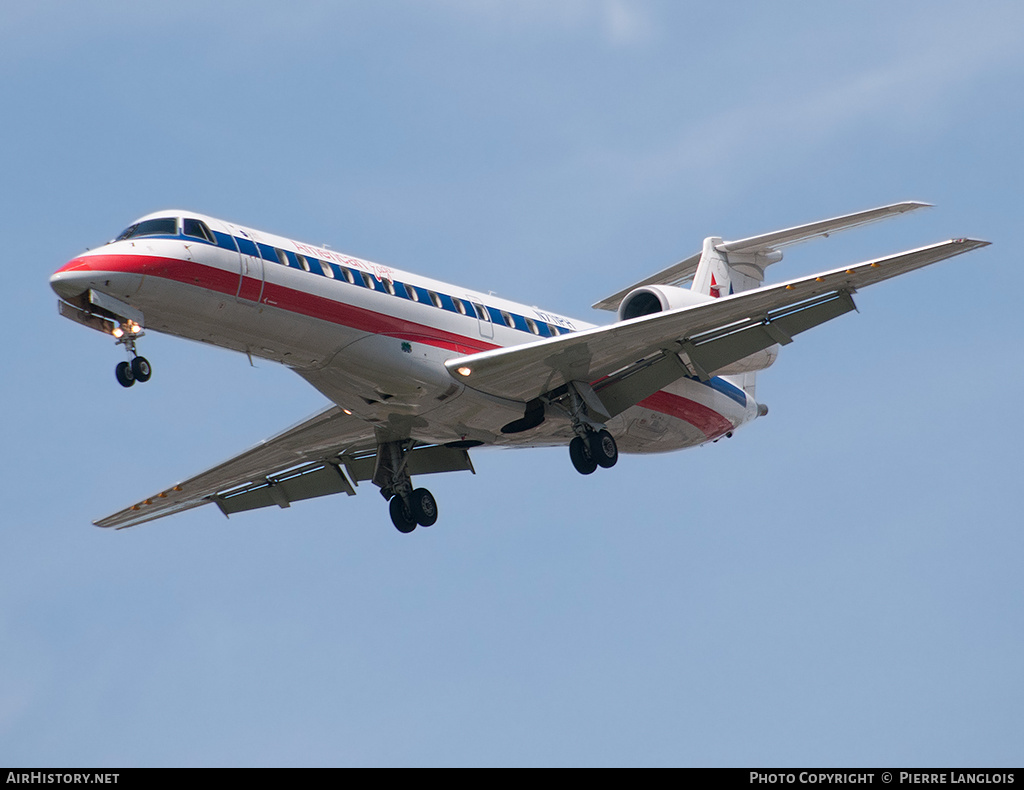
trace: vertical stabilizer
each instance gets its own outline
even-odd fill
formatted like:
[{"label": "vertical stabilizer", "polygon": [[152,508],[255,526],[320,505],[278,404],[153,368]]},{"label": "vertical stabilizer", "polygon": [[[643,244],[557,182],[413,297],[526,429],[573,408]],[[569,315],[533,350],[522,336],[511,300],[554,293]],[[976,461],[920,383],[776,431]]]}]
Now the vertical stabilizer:
[{"label": "vertical stabilizer", "polygon": [[753,289],[761,286],[764,280],[764,269],[770,264],[782,259],[782,253],[778,251],[736,252],[725,251],[726,244],[721,237],[709,237],[704,240],[703,250],[700,257],[691,287],[693,291],[716,298]]},{"label": "vertical stabilizer", "polygon": [[[773,250],[750,252],[728,252],[721,237],[709,237],[704,240],[703,248],[691,286],[691,291],[715,298],[726,296],[760,287],[764,280],[764,269],[770,264],[782,259],[782,252]],[[756,372],[752,371],[729,377],[733,382],[740,387],[752,398],[756,397]]]}]

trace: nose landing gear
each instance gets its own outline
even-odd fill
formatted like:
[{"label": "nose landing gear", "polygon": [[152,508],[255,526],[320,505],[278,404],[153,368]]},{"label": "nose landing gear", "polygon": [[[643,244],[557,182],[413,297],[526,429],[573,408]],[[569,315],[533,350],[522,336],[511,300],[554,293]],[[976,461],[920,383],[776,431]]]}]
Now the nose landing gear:
[{"label": "nose landing gear", "polygon": [[130,361],[124,361],[118,364],[115,369],[115,376],[119,384],[125,387],[131,387],[136,381],[145,382],[151,378],[152,368],[148,360],[144,357],[138,355],[136,351],[136,340],[145,334],[140,325],[133,321],[129,320],[121,323],[113,332],[117,344],[124,345],[131,356]]},{"label": "nose landing gear", "polygon": [[151,378],[152,372],[151,365],[145,357],[137,356],[130,361],[121,361],[115,368],[115,376],[118,382],[124,387],[132,387],[136,381],[145,382]]}]

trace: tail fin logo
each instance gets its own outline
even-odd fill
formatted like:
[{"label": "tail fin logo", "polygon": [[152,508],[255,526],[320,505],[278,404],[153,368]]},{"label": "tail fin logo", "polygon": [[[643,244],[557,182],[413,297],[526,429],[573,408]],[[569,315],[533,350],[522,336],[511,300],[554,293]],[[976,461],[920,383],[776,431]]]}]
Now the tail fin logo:
[{"label": "tail fin logo", "polygon": [[[714,298],[719,298],[721,295],[721,290],[722,286],[716,280],[714,273],[711,274],[711,282],[709,290],[709,295]],[[733,295],[733,290],[730,277],[729,295]]]}]

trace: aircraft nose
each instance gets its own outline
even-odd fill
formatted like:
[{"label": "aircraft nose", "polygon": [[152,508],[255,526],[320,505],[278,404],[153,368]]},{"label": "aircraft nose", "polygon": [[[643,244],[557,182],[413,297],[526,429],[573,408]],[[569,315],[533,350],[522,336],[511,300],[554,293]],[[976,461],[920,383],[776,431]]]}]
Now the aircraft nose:
[{"label": "aircraft nose", "polygon": [[74,259],[52,274],[50,278],[50,286],[62,299],[72,299],[80,295],[94,286],[95,273],[88,264],[80,259]]}]

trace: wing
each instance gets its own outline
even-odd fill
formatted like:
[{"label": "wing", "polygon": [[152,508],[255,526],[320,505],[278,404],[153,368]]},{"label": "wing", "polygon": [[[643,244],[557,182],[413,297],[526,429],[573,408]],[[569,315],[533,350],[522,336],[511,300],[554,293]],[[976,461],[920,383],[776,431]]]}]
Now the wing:
[{"label": "wing", "polygon": [[[335,493],[354,494],[359,481],[372,479],[376,460],[376,442],[372,426],[334,406],[220,464],[106,518],[94,522],[97,526],[125,528],[213,502],[225,515],[273,505],[288,507],[292,502]],[[408,452],[409,471],[415,474],[472,469],[467,450],[423,444]]]},{"label": "wing", "polygon": [[[859,227],[921,208],[930,207],[927,203],[907,201],[777,231],[734,241],[723,241],[715,247],[721,252],[750,255],[762,255],[776,252],[782,248],[832,234],[844,230]],[[594,304],[592,308],[615,311],[625,295],[636,288],[652,284],[681,285],[692,279],[703,254],[699,253],[656,273]]]},{"label": "wing", "polygon": [[637,318],[540,342],[490,351],[451,360],[445,364],[451,375],[472,388],[491,395],[524,403],[554,392],[571,381],[590,384],[603,402],[605,415],[611,417],[685,375],[706,379],[722,368],[775,343],[789,343],[792,336],[855,308],[851,295],[857,289],[989,244],[978,240],[958,239],[714,300],[707,303]]}]

